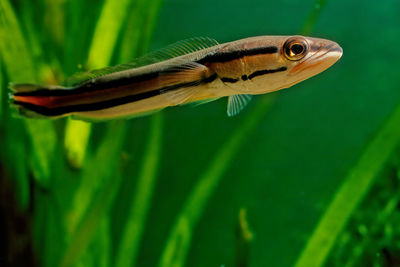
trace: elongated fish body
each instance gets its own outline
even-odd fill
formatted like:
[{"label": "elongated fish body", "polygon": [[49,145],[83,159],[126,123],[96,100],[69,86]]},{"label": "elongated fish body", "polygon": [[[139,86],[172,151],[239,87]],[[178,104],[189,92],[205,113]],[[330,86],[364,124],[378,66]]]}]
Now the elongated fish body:
[{"label": "elongated fish body", "polygon": [[57,118],[71,115],[79,119],[99,120],[128,117],[146,114],[166,107],[195,102],[201,103],[228,96],[228,115],[233,116],[240,112],[249,101],[252,95],[263,94],[289,87],[321,72],[333,65],[342,56],[342,49],[337,43],[323,39],[298,36],[259,36],[222,44],[218,44],[215,40],[207,38],[195,38],[179,42],[164,49],[149,54],[130,63],[74,75],[66,82],[66,86],[44,86],[29,84],[11,84],[12,102],[23,115],[31,117]]}]

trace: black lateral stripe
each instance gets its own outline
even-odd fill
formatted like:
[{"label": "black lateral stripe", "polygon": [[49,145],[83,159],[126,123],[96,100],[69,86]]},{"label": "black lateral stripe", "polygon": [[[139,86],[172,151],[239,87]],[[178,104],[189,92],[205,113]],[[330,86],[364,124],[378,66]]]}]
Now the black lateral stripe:
[{"label": "black lateral stripe", "polygon": [[159,76],[161,71],[152,72],[143,74],[131,77],[120,78],[116,80],[110,80],[112,81],[98,83],[94,82],[87,82],[82,84],[75,88],[71,88],[70,90],[66,89],[53,89],[55,90],[44,89],[28,92],[17,92],[13,94],[16,96],[68,96],[77,95],[85,93],[89,93],[94,91],[98,91],[127,85],[148,80],[155,78]]},{"label": "black lateral stripe", "polygon": [[269,69],[256,71],[246,77],[249,79],[251,79],[255,77],[267,74],[279,72],[286,71],[287,69],[287,67],[279,67],[281,68],[273,69]]},{"label": "black lateral stripe", "polygon": [[213,82],[218,76],[215,72],[214,74],[213,74],[210,76],[204,79],[199,83],[203,84]]},{"label": "black lateral stripe", "polygon": [[49,116],[58,116],[70,113],[77,112],[84,112],[100,110],[134,102],[152,97],[171,91],[186,87],[196,86],[202,84],[208,83],[214,81],[217,77],[216,73],[202,80],[178,84],[170,86],[165,87],[144,93],[117,98],[98,102],[87,104],[80,104],[60,107],[54,108],[49,108],[28,103],[18,101],[14,101],[14,105],[19,105],[42,115]]},{"label": "black lateral stripe", "polygon": [[259,55],[264,54],[270,54],[277,53],[278,51],[278,47],[274,46],[265,46],[267,47],[262,47],[244,50],[240,50],[225,52],[219,52],[212,54],[207,55],[203,58],[197,61],[197,62],[201,64],[210,63],[214,63],[221,62],[221,63],[230,61],[241,58],[247,56]]},{"label": "black lateral stripe", "polygon": [[235,83],[239,81],[239,79],[226,77],[222,77],[221,80],[221,81],[225,83],[225,82],[230,83]]}]

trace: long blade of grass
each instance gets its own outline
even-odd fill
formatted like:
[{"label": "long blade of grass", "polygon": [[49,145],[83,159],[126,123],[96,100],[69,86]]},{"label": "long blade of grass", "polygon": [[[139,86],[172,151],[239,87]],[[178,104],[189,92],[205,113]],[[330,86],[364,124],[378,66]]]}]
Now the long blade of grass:
[{"label": "long blade of grass", "polygon": [[104,220],[114,199],[119,187],[121,179],[120,175],[116,175],[110,179],[105,188],[93,200],[91,207],[78,227],[76,231],[72,237],[70,244],[64,254],[61,261],[57,266],[64,266],[66,267],[71,266],[75,266],[81,255],[85,253],[95,233],[96,233],[100,223]]},{"label": "long blade of grass", "polygon": [[321,13],[322,8],[324,8],[327,3],[327,0],[316,0],[312,10],[309,14],[302,28],[302,31],[301,31],[303,35],[308,35],[310,34],[318,19]]},{"label": "long blade of grass", "polygon": [[104,218],[99,230],[100,234],[99,235],[99,240],[98,244],[102,247],[99,249],[99,253],[100,256],[98,260],[98,266],[101,267],[106,267],[111,266],[111,254],[112,250],[111,231],[112,226],[110,222],[112,218],[108,217],[105,217],[107,218]]},{"label": "long blade of grass", "polygon": [[[15,82],[32,82],[36,80],[37,76],[36,70],[27,44],[15,14],[8,0],[2,0],[0,3],[0,49],[1,57],[4,63],[5,69],[10,79]],[[32,147],[32,160],[34,176],[40,184],[48,184],[50,177],[50,167],[52,155],[54,151],[56,140],[56,135],[52,123],[48,121],[41,120],[37,121],[29,120],[25,120],[26,127],[30,135]]]},{"label": "long blade of grass", "polygon": [[254,130],[260,122],[271,104],[271,97],[265,96],[259,100],[251,112],[243,120],[241,124],[233,134],[215,155],[203,174],[199,178],[198,182],[190,194],[182,210],[178,216],[172,229],[167,242],[159,264],[160,267],[183,266],[185,262],[187,253],[190,246],[191,238],[194,228],[208,201],[213,194],[219,182],[230,165],[242,145],[248,137]]},{"label": "long blade of grass", "polygon": [[[21,159],[21,155],[27,155],[27,147],[25,143],[20,141],[25,137],[20,133],[24,132],[20,124],[9,123],[7,116],[8,112],[6,111],[7,105],[7,101],[5,97],[7,90],[4,79],[3,62],[0,51],[0,139],[4,140],[4,142],[0,154],[5,165],[13,175],[13,179],[15,179],[15,187],[16,195],[20,206],[24,211],[28,208],[30,198],[28,164],[26,158]],[[0,24],[3,19],[0,13]],[[0,27],[0,37],[2,30]]]},{"label": "long blade of grass", "polygon": [[46,8],[43,19],[44,19],[44,24],[48,30],[52,38],[54,43],[59,47],[63,44],[65,35],[64,31],[65,27],[64,22],[65,11],[64,13],[65,4],[65,0],[45,0],[44,3]]},{"label": "long blade of grass", "polygon": [[163,0],[154,0],[150,1],[146,0],[136,0],[134,3],[132,12],[129,17],[128,22],[122,36],[121,40],[121,46],[119,56],[119,61],[123,62],[131,59],[138,55],[141,55],[147,51],[150,45],[151,37],[155,26],[155,22],[161,5]]},{"label": "long blade of grass", "polygon": [[[71,266],[75,264],[79,258],[86,250],[100,224],[105,218],[110,206],[113,202],[121,180],[120,174],[122,168],[118,168],[120,160],[120,152],[125,137],[126,129],[121,121],[109,126],[107,135],[106,135],[94,158],[89,162],[82,177],[82,181],[88,181],[85,187],[80,187],[81,190],[76,195],[80,198],[75,198],[76,203],[73,210],[77,215],[70,218],[70,222],[72,226],[77,225],[71,229],[72,235],[71,239],[60,261],[59,266]],[[92,187],[93,184],[98,184],[100,183],[95,193]],[[82,210],[81,205],[89,208]],[[90,194],[88,197],[85,193]],[[91,204],[87,205],[88,201]]]},{"label": "long blade of grass", "polygon": [[296,263],[296,267],[315,266],[322,266],[328,255],[338,236],[346,225],[354,210],[362,200],[370,188],[373,183],[375,178],[393,152],[400,140],[400,106],[399,104],[385,124],[367,146],[356,164],[349,173],[341,186],[336,193],[331,203],[322,217]]},{"label": "long blade of grass", "polygon": [[2,41],[0,43],[1,58],[5,64],[5,68],[8,74],[13,81],[19,81],[23,82],[36,80],[36,76],[34,72],[34,64],[23,34],[13,9],[9,1],[5,0],[0,2],[0,36]]},{"label": "long blade of grass", "polygon": [[68,119],[66,126],[65,131],[64,145],[68,161],[71,166],[77,169],[81,168],[84,161],[86,155],[86,151],[91,131],[91,124],[83,121]]},{"label": "long blade of grass", "polygon": [[105,136],[94,157],[89,158],[82,171],[82,175],[80,178],[80,184],[71,199],[71,208],[67,215],[67,232],[72,234],[76,231],[76,227],[80,224],[82,220],[85,220],[85,215],[90,209],[91,202],[96,193],[103,188],[105,183],[112,177],[119,161],[118,153],[120,152],[124,136],[125,127],[121,120],[116,123],[112,123],[108,128],[108,132]]},{"label": "long blade of grass", "polygon": [[3,95],[5,94],[5,90],[3,84],[4,83],[3,78],[3,69],[1,55],[0,53],[0,125],[2,124],[3,118]]},{"label": "long blade of grass", "polygon": [[112,237],[111,230],[112,224],[110,223],[111,219],[110,216],[105,216],[102,220],[98,228],[97,233],[95,237],[92,242],[93,247],[90,254],[93,255],[94,260],[93,266],[100,267],[105,267],[112,266],[110,260],[112,249],[111,244],[112,246],[111,235]]},{"label": "long blade of grass", "polygon": [[133,205],[131,205],[122,235],[121,240],[118,247],[115,266],[119,267],[128,266],[134,266],[136,259],[140,242],[145,226],[145,222],[150,206],[154,188],[161,152],[163,117],[162,113],[159,113],[153,116],[151,123],[150,136],[146,148],[142,166],[139,175],[136,191],[133,196]]},{"label": "long blade of grass", "polygon": [[[136,192],[133,193],[132,198],[131,205],[127,214],[127,218],[122,233],[120,242],[116,252],[115,266],[134,266],[145,227],[147,215],[150,209],[158,167],[161,155],[163,119],[162,113],[159,113],[151,118],[151,127],[149,131],[149,140],[144,153],[143,162],[138,178]],[[120,61],[125,61],[143,53],[148,49],[156,19],[162,0],[136,0],[132,12],[129,16],[128,22],[122,36],[121,46],[119,56]]]},{"label": "long blade of grass", "polygon": [[98,21],[95,30],[89,53],[88,59],[88,63],[91,68],[96,68],[103,67],[109,64],[112,56],[117,39],[122,27],[126,21],[127,13],[129,10],[131,0],[121,0],[117,1],[111,0],[106,0],[103,7]]},{"label": "long blade of grass", "polygon": [[[103,67],[109,64],[112,57],[117,39],[126,20],[126,16],[130,5],[131,0],[121,0],[117,1],[113,0],[106,0],[103,7],[95,29],[94,34],[89,51],[88,61],[88,65],[91,69]],[[73,120],[68,120],[66,127],[65,146],[67,158],[72,165],[76,167],[81,167],[84,160],[89,137],[91,132],[91,123],[81,122]]]}]

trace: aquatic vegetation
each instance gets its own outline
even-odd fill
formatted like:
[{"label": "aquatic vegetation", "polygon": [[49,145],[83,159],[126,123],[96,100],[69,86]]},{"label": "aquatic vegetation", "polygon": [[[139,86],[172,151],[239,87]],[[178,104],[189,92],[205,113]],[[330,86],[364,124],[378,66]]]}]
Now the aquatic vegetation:
[{"label": "aquatic vegetation", "polygon": [[[382,266],[398,264],[399,242],[399,156],[400,120],[397,63],[400,55],[387,55],[379,48],[399,40],[399,25],[394,11],[400,4],[393,0],[374,8],[349,1],[333,2],[324,0],[306,1],[292,10],[284,7],[285,15],[275,11],[267,19],[260,3],[249,6],[253,12],[239,14],[249,19],[238,28],[229,29],[238,18],[233,10],[243,10],[243,5],[233,0],[229,7],[216,5],[205,17],[202,3],[193,2],[192,9],[202,15],[189,23],[171,21],[171,17],[188,19],[187,10],[177,11],[181,2],[164,4],[159,0],[90,1],[62,0],[12,1],[0,1],[0,170],[1,214],[4,219],[5,247],[0,257],[16,264],[37,263],[43,266],[244,266],[361,266],[367,263]],[[256,98],[238,117],[228,118],[225,114],[226,102],[218,101],[194,108],[180,107],[143,118],[105,122],[94,124],[66,119],[52,121],[15,118],[8,104],[8,85],[9,81],[55,84],[76,72],[121,63],[177,40],[212,32],[218,40],[231,40],[249,36],[248,30],[258,28],[265,34],[284,34],[323,35],[342,44],[345,52],[343,61],[329,71],[286,92]],[[384,15],[380,27],[366,19],[363,14],[370,16]],[[165,32],[165,27],[179,24],[182,33]],[[266,8],[273,9],[287,4],[266,1]],[[353,16],[337,21],[339,11]],[[221,16],[226,26],[214,27]],[[184,28],[190,26],[190,36],[185,36]],[[369,38],[373,29],[379,38]]]}]

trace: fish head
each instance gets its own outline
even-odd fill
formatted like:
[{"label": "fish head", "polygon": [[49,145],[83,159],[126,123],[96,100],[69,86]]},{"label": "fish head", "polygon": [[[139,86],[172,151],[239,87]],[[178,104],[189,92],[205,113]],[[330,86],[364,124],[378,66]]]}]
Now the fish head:
[{"label": "fish head", "polygon": [[295,84],[314,76],[327,69],[340,59],[343,53],[342,49],[336,42],[324,39],[299,36],[277,36],[267,41],[270,45],[272,44],[279,48],[277,53],[266,56],[264,62],[257,61],[257,69],[260,69],[261,64],[266,64],[261,69],[266,69],[264,76],[261,71],[259,76],[254,78],[256,93],[266,93],[290,87]]},{"label": "fish head", "polygon": [[335,42],[324,39],[298,36],[294,36],[287,39],[281,48],[281,56],[286,58],[287,70],[288,68],[287,79],[290,83],[289,86],[318,74],[327,69],[340,59],[343,53],[342,48]]}]

